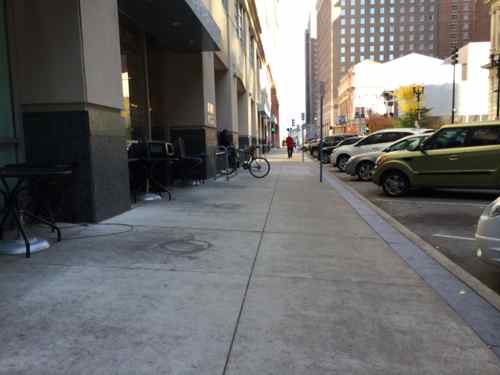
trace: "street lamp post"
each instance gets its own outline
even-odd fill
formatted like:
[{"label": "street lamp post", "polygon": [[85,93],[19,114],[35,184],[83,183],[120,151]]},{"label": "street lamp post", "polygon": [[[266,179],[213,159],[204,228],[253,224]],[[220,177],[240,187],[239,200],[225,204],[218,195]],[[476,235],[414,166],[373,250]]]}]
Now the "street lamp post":
[{"label": "street lamp post", "polygon": [[304,146],[304,139],[305,121],[305,113],[302,113],[301,116],[302,123],[301,128],[301,134],[302,142],[301,146],[302,150],[302,161],[303,163],[305,162],[305,158],[304,151],[305,153]]},{"label": "street lamp post", "polygon": [[320,82],[320,141],[319,145],[320,149],[320,181],[322,184],[323,180],[323,153],[324,141],[324,137],[323,132],[324,134],[323,126],[324,118],[324,106],[325,86],[325,82]]},{"label": "street lamp post", "polygon": [[497,87],[495,91],[497,95],[496,116],[496,120],[500,119],[500,54],[496,53],[498,54],[494,54],[490,55],[490,65],[492,69],[495,68],[497,69]]},{"label": "street lamp post", "polygon": [[453,67],[453,75],[452,96],[452,108],[451,121],[453,125],[455,123],[456,107],[456,66],[458,63],[458,50],[456,47],[453,51],[453,52],[451,60]]},{"label": "street lamp post", "polygon": [[414,85],[413,88],[413,92],[414,94],[417,98],[417,120],[415,124],[416,128],[420,128],[421,116],[421,99],[424,93],[425,88],[421,85]]}]

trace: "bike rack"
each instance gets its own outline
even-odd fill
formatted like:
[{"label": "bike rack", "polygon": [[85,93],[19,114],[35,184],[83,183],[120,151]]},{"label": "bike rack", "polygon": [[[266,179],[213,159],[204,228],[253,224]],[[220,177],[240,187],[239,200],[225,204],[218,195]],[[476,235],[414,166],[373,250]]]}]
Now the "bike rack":
[{"label": "bike rack", "polygon": [[227,182],[228,181],[230,180],[230,176],[228,172],[227,172],[230,168],[229,161],[229,157],[228,148],[224,146],[218,146],[216,152],[216,162],[218,165],[218,161],[223,157],[224,163],[224,169],[221,171],[217,171],[214,180],[216,180],[220,177],[225,176]]},{"label": "bike rack", "polygon": [[[224,167],[222,170],[217,170],[214,180],[216,180],[224,176],[227,182],[238,174],[238,169],[234,174],[230,174],[227,172],[230,168],[228,147],[222,146],[218,146],[215,153],[216,157],[216,163],[218,167],[220,161],[223,157]],[[238,149],[234,148],[235,152],[237,152],[240,160],[247,160],[249,155],[249,147],[242,149]],[[262,156],[264,148],[269,146],[264,144],[260,144],[255,146],[256,156]]]}]

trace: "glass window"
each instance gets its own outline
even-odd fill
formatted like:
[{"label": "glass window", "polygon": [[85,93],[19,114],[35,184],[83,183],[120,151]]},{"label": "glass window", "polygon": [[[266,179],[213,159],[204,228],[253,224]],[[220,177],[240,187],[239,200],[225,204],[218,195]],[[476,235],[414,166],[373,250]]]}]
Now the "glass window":
[{"label": "glass window", "polygon": [[0,0],[0,137],[11,138],[15,137],[14,130],[14,125],[12,108],[10,72],[10,68],[8,58],[8,47],[4,12],[5,6],[4,1]]},{"label": "glass window", "polygon": [[369,136],[362,141],[357,145],[361,146],[365,146],[375,144],[383,143],[383,133],[378,133]]},{"label": "glass window", "polygon": [[481,127],[479,128],[471,129],[470,139],[468,142],[468,146],[479,146],[496,145],[500,145],[500,127]]},{"label": "glass window", "polygon": [[382,143],[385,143],[394,142],[403,138],[410,135],[410,133],[402,132],[386,132],[384,133],[383,134]]},{"label": "glass window", "polygon": [[128,20],[120,19],[120,39],[121,49],[122,71],[123,105],[123,110],[121,114],[124,119],[129,139],[134,140],[150,140],[150,134],[147,110],[147,97],[145,47],[145,34],[135,27]]},{"label": "glass window", "polygon": [[443,149],[464,147],[467,136],[468,130],[467,128],[459,128],[457,129],[445,129],[439,132],[433,137],[425,144],[425,149],[433,150],[434,149]]}]

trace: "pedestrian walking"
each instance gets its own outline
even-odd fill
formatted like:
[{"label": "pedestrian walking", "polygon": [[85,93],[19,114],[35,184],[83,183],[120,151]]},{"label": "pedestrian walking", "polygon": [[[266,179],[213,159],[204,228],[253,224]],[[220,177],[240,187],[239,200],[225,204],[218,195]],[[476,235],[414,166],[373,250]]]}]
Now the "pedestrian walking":
[{"label": "pedestrian walking", "polygon": [[295,142],[293,138],[289,135],[286,139],[285,142],[287,147],[288,157],[290,160],[293,156],[293,154],[295,146]]}]

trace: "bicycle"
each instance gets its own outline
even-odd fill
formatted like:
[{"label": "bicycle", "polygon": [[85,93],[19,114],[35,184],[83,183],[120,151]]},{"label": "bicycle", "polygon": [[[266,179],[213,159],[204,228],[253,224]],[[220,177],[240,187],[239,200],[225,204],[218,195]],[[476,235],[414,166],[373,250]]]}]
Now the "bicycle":
[{"label": "bicycle", "polygon": [[[228,171],[228,175],[233,175],[237,173],[239,168],[241,167],[246,170],[254,177],[260,179],[264,178],[268,176],[271,170],[271,166],[269,162],[266,158],[256,155],[257,148],[255,146],[251,146],[246,150],[238,150],[233,147],[227,149],[230,151],[229,158],[229,162],[230,170]],[[241,161],[240,155],[241,151],[245,153],[245,160]]]}]

